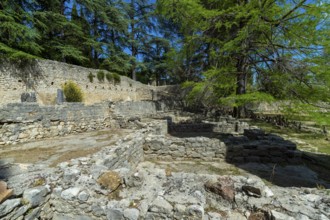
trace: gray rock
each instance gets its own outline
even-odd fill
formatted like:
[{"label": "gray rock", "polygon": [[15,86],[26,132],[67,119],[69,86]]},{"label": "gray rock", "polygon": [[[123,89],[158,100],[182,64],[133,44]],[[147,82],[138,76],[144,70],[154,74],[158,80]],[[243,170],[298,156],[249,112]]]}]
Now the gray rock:
[{"label": "gray rock", "polygon": [[35,207],[43,203],[45,199],[45,197],[49,192],[48,188],[45,186],[41,186],[37,187],[25,190],[23,194],[23,199],[29,202],[32,207]]},{"label": "gray rock", "polygon": [[83,191],[79,193],[78,198],[79,200],[83,202],[87,201],[90,196],[88,192],[84,191]]},{"label": "gray rock", "polygon": [[93,215],[96,215],[94,216],[99,217],[105,214],[104,211],[104,209],[99,205],[93,205],[92,207],[92,211]]},{"label": "gray rock", "polygon": [[27,206],[23,206],[19,208],[19,209],[14,212],[14,214],[9,218],[12,219],[16,219],[24,215],[28,210],[30,206],[26,205]]},{"label": "gray rock", "polygon": [[69,215],[67,214],[58,213],[54,214],[54,215],[52,219],[55,220],[94,220],[88,216],[80,215]]},{"label": "gray rock", "polygon": [[7,200],[0,205],[0,217],[3,216],[7,215],[9,213],[15,208],[21,204],[21,202],[19,198],[17,199],[15,199]]},{"label": "gray rock", "polygon": [[41,209],[38,207],[39,208],[35,208],[33,211],[29,211],[29,213],[25,216],[24,220],[33,220],[38,219],[38,218],[40,214]]},{"label": "gray rock", "polygon": [[122,220],[124,219],[124,215],[122,211],[123,210],[115,209],[110,209],[106,210],[106,215],[108,220]]},{"label": "gray rock", "polygon": [[172,217],[167,215],[168,214],[160,213],[156,213],[148,212],[146,215],[145,220],[170,220],[174,219]]},{"label": "gray rock", "polygon": [[263,190],[262,195],[266,197],[273,197],[274,195],[274,194],[270,188],[266,186],[265,186]]},{"label": "gray rock", "polygon": [[76,198],[81,190],[81,188],[79,187],[75,187],[67,189],[63,191],[62,190],[61,196],[63,199],[68,200],[72,200]]},{"label": "gray rock", "polygon": [[125,209],[123,215],[124,213],[124,217],[128,220],[138,220],[139,216],[139,210],[138,210],[134,208],[128,208],[130,209]]},{"label": "gray rock", "polygon": [[272,219],[275,220],[295,220],[294,218],[285,214],[278,212],[274,210],[272,210],[271,213]]},{"label": "gray rock", "polygon": [[172,212],[173,208],[171,204],[163,198],[159,196],[153,201],[153,202],[150,208],[149,209],[150,212],[161,213],[168,214]]},{"label": "gray rock", "polygon": [[202,207],[198,205],[191,205],[189,206],[188,206],[186,210],[187,214],[195,219],[203,219],[204,215],[204,211],[203,207]]},{"label": "gray rock", "polygon": [[78,177],[79,173],[80,175],[80,170],[72,168],[68,169],[67,168],[64,172],[63,179],[64,181],[69,182],[75,181]]},{"label": "gray rock", "polygon": [[222,217],[219,213],[213,212],[209,212],[207,213],[209,217],[209,220],[221,220],[222,218]]}]

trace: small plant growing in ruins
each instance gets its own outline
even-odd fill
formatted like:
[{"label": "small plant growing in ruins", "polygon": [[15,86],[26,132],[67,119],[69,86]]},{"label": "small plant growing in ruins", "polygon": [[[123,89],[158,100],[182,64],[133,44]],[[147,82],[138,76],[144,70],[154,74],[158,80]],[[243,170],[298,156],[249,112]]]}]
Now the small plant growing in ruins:
[{"label": "small plant growing in ruins", "polygon": [[114,78],[112,74],[111,73],[107,73],[106,76],[105,76],[108,82],[112,82]]},{"label": "small plant growing in ruins", "polygon": [[21,200],[21,204],[24,205],[28,205],[29,203],[29,201],[27,199],[23,198]]},{"label": "small plant growing in ruins", "polygon": [[41,177],[36,179],[35,180],[33,184],[33,187],[44,185],[45,185],[45,181],[46,182],[44,178]]},{"label": "small plant growing in ruins", "polygon": [[88,76],[87,76],[90,82],[90,83],[94,83],[93,82],[95,75],[94,75],[90,72]]},{"label": "small plant growing in ruins", "polygon": [[113,77],[115,84],[119,84],[121,81],[120,75],[116,73],[113,73]]},{"label": "small plant growing in ruins", "polygon": [[63,91],[67,102],[82,102],[83,100],[83,93],[81,89],[76,83],[72,81],[69,81],[63,85]]},{"label": "small plant growing in ruins", "polygon": [[97,72],[97,78],[100,82],[104,82],[105,76],[105,75],[104,71],[101,70]]}]

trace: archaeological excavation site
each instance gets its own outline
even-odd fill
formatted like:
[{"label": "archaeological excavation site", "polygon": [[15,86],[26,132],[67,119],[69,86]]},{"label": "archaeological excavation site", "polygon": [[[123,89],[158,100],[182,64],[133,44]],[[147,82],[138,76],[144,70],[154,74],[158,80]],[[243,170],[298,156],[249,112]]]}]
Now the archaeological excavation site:
[{"label": "archaeological excavation site", "polygon": [[[89,74],[97,75],[98,70],[85,68],[49,60],[38,60],[31,69],[24,71],[9,63],[0,68],[0,220],[32,220],[36,219],[79,220],[105,219],[112,220],[159,220],[163,219],[210,220],[330,220],[330,155],[322,151],[323,142],[329,143],[323,128],[294,122],[306,136],[315,134],[319,139],[304,139],[284,127],[272,126],[277,117],[257,115],[257,112],[273,111],[272,106],[258,105],[250,107],[255,117],[239,119],[218,111],[193,111],[188,108],[184,99],[185,93],[179,86],[160,86],[146,85],[123,76],[115,83],[88,81]],[[75,81],[84,93],[84,102],[66,102],[62,89],[67,81]]]}]

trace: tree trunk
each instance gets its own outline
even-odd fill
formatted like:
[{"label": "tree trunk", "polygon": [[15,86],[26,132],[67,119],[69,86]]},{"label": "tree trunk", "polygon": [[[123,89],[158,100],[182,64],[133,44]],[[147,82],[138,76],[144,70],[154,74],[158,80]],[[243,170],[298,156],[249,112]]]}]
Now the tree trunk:
[{"label": "tree trunk", "polygon": [[[237,61],[237,63],[236,67],[237,71],[236,80],[237,80],[236,85],[236,95],[241,95],[246,93],[246,85],[247,77],[245,65],[245,61],[244,57],[239,57]],[[241,118],[245,117],[245,106],[238,106],[233,108],[233,116],[237,118]]]}]

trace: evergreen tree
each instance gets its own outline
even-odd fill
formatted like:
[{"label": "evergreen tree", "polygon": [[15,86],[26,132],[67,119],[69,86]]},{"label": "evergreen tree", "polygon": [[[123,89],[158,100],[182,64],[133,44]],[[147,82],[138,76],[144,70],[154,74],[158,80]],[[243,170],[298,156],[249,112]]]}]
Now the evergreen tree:
[{"label": "evergreen tree", "polygon": [[40,38],[36,30],[33,25],[34,20],[31,15],[28,11],[31,10],[31,6],[28,1],[21,1],[7,0],[0,2],[0,56],[4,58],[19,59],[33,58],[33,55],[39,56],[42,48],[42,47],[36,43],[36,40]]},{"label": "evergreen tree", "polygon": [[42,55],[44,58],[56,60],[64,62],[68,60],[74,60],[75,63],[81,64],[86,58],[83,56],[82,51],[73,44],[72,39],[81,37],[83,34],[82,29],[70,20],[68,20],[66,16],[68,12],[67,7],[67,0],[56,0],[52,1],[36,0],[34,12],[35,21],[34,25],[38,30],[41,36],[37,43],[44,49]]},{"label": "evergreen tree", "polygon": [[[160,0],[158,7],[160,13],[181,25],[181,32],[185,34],[186,44],[195,44],[199,42],[201,47],[206,49],[195,53],[205,53],[206,69],[202,68],[200,72],[205,74],[201,82],[189,84],[195,86],[193,92],[201,94],[208,99],[217,100],[217,103],[223,103],[234,106],[236,116],[244,116],[244,103],[256,100],[269,100],[275,98],[297,98],[305,102],[313,98],[306,94],[311,92],[319,94],[328,89],[321,84],[320,77],[326,75],[318,70],[325,69],[321,53],[329,44],[324,34],[329,33],[329,21],[326,17],[329,13],[329,5],[321,4],[321,1],[313,1],[301,0],[297,2],[292,1],[254,0],[223,1],[203,0],[187,0],[183,1],[175,0]],[[276,96],[280,89],[284,97]],[[225,91],[223,96],[216,91]],[[323,97],[323,101],[328,101]]]},{"label": "evergreen tree", "polygon": [[155,24],[152,20],[152,16],[154,5],[148,0],[130,0],[125,6],[128,22],[129,28],[128,26],[127,45],[127,49],[129,49],[131,53],[131,71],[130,71],[132,79],[136,80],[136,73],[137,69],[145,68],[139,62],[139,55],[145,54],[147,43],[150,39],[152,35],[151,34]]}]

